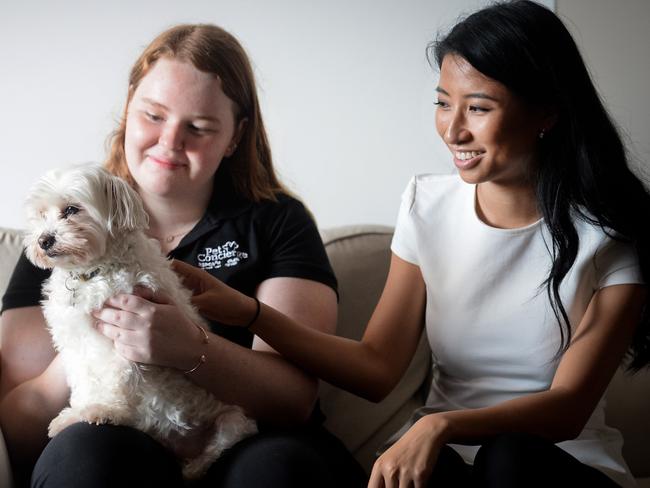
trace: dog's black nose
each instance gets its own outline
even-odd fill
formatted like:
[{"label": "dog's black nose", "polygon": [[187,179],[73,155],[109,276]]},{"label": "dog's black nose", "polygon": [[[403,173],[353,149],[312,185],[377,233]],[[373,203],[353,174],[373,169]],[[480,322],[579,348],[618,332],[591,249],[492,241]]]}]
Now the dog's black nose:
[{"label": "dog's black nose", "polygon": [[44,234],[39,237],[38,241],[39,245],[42,249],[46,251],[51,248],[54,244],[56,240],[53,234]]}]

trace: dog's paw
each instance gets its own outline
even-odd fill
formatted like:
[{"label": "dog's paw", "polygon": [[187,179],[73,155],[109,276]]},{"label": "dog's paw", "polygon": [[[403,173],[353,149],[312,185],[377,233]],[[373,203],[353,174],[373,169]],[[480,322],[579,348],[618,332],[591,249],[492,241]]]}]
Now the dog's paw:
[{"label": "dog's paw", "polygon": [[108,405],[93,404],[95,405],[88,405],[80,410],[79,414],[82,420],[88,423],[99,425],[104,424],[123,425],[127,424],[125,414],[120,410]]},{"label": "dog's paw", "polygon": [[66,408],[60,412],[60,414],[51,421],[48,427],[48,437],[52,438],[69,426],[75,423],[77,423],[83,420],[79,414],[79,413],[75,411],[70,408]]}]

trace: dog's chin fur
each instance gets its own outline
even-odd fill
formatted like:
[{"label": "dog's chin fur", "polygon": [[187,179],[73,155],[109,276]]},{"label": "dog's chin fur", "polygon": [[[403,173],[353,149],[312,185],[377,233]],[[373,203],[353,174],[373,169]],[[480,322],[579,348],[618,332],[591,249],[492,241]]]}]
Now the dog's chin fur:
[{"label": "dog's chin fur", "polygon": [[[43,288],[43,310],[55,347],[62,356],[71,393],[70,404],[49,425],[50,438],[74,422],[107,423],[132,426],[149,434],[178,455],[186,478],[200,477],[222,452],[240,440],[257,432],[255,422],[247,417],[241,408],[221,403],[211,394],[190,381],[179,370],[152,366],[140,367],[116,354],[111,341],[94,329],[91,312],[100,307],[109,297],[122,292],[130,293],[136,285],[163,290],[168,294],[186,316],[200,325],[207,326],[190,303],[190,292],[184,288],[155,241],[146,237],[147,216],[139,196],[127,183],[96,166],[79,166],[47,173],[34,187],[27,201],[28,229],[24,239],[26,257],[38,267],[54,270]],[[197,449],[196,439],[202,440]]]}]

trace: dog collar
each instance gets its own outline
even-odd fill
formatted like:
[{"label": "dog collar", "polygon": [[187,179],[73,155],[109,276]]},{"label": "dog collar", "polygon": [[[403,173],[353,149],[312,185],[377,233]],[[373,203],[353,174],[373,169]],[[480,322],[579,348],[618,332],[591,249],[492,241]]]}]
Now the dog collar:
[{"label": "dog collar", "polygon": [[98,267],[94,269],[89,272],[83,273],[76,273],[72,271],[69,272],[70,278],[80,281],[84,282],[90,280],[96,276],[101,272],[102,267],[98,265]]},{"label": "dog collar", "polygon": [[[77,273],[70,271],[68,276],[65,280],[64,285],[67,290],[71,292],[71,297],[70,302],[71,306],[76,307],[76,294],[78,286],[78,282],[85,282],[90,280],[101,272],[102,268],[103,267],[99,266],[87,273]],[[71,280],[74,283],[70,283]]]}]

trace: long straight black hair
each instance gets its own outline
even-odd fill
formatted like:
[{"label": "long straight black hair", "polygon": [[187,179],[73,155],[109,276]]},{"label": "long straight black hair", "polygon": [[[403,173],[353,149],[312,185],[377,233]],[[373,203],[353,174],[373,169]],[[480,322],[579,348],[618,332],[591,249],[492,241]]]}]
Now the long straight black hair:
[{"label": "long straight black hair", "polygon": [[[557,113],[557,120],[538,145],[538,164],[536,178],[536,193],[539,207],[552,238],[552,267],[544,284],[561,331],[561,350],[567,350],[571,340],[571,325],[559,293],[560,284],[574,263],[579,247],[579,240],[572,216],[577,216],[599,226],[612,237],[630,242],[635,246],[644,282],[650,283],[650,196],[639,179],[629,169],[625,147],[596,90],[577,46],[561,20],[547,8],[528,0],[516,0],[492,5],[474,13],[453,27],[447,35],[431,43],[427,51],[430,62],[440,67],[446,54],[459,55],[483,74],[501,83],[529,104],[551,108]],[[636,371],[650,362],[650,307],[646,305],[627,356],[629,370]]]}]

